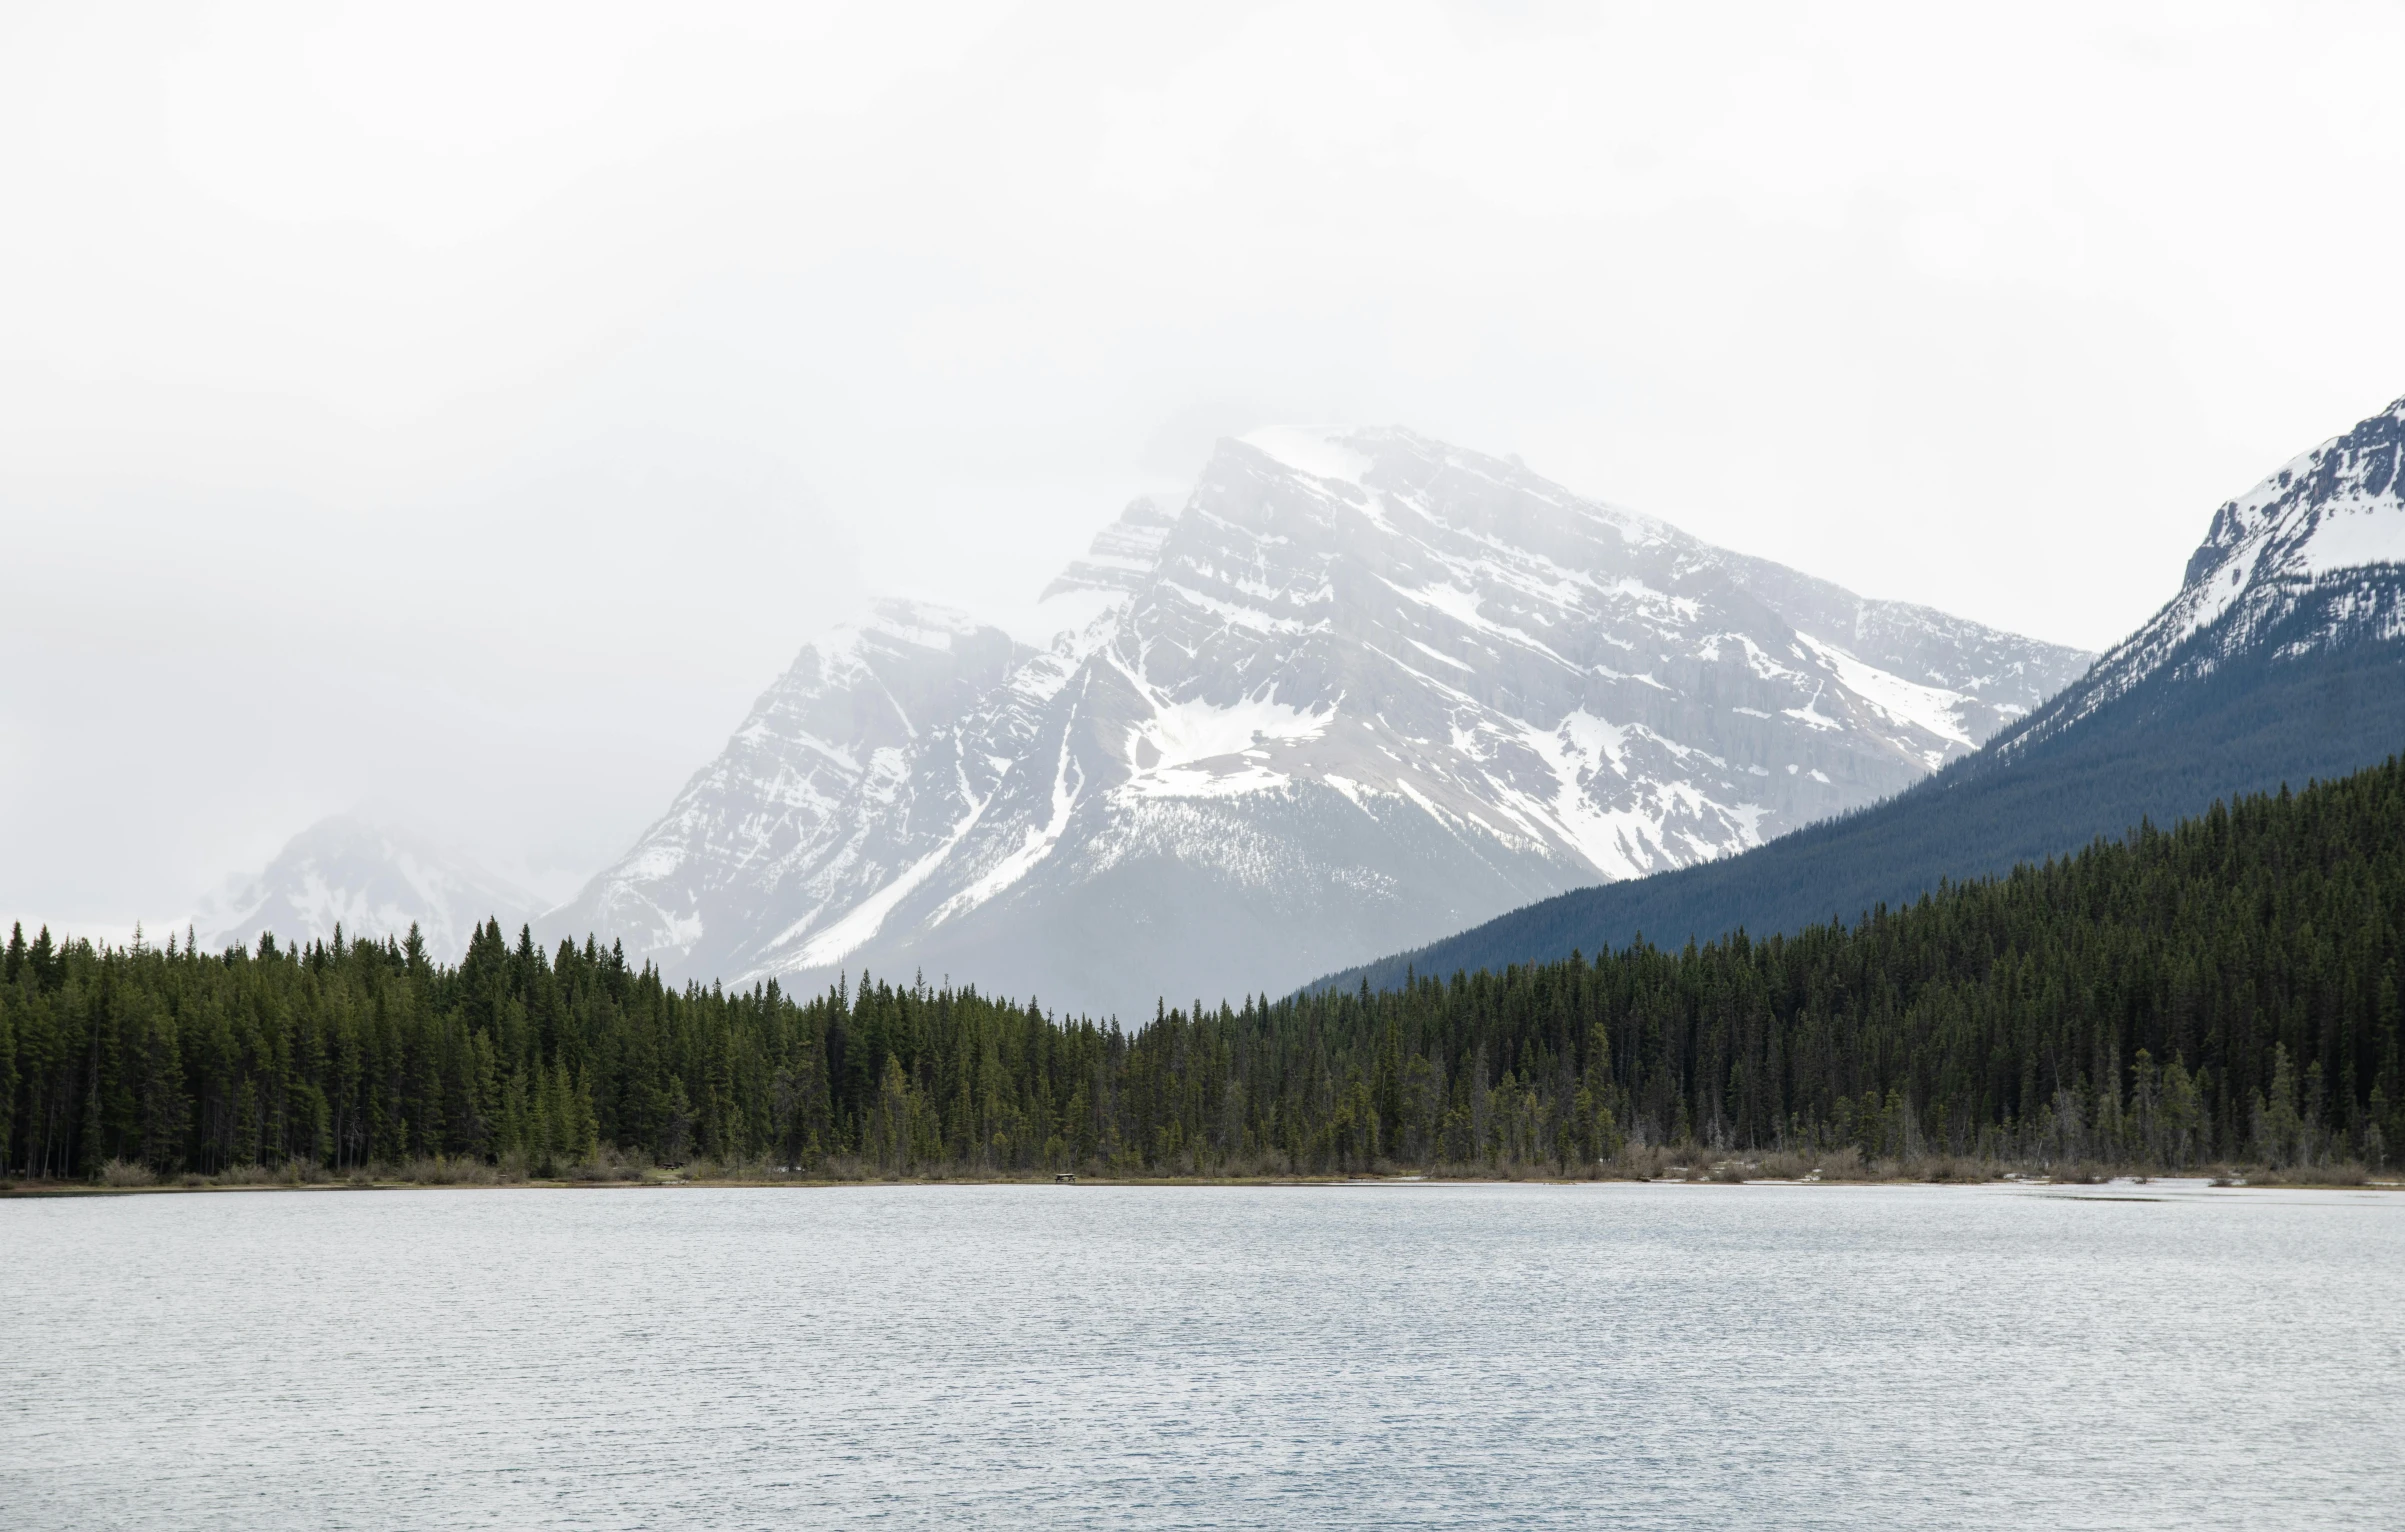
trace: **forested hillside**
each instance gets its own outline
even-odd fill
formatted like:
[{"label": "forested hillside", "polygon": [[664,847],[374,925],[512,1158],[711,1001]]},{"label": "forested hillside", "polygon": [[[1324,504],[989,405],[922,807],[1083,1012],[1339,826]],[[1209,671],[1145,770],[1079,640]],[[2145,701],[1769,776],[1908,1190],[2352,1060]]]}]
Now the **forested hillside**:
[{"label": "forested hillside", "polygon": [[863,981],[813,998],[668,985],[588,942],[547,952],[488,923],[457,967],[437,966],[414,941],[207,952],[10,939],[0,991],[0,1140],[12,1174],[88,1176],[113,1159],[172,1173],[299,1159],[330,1167],[442,1154],[557,1168],[611,1146],[675,1163],[696,1155],[845,1172],[1108,1170],[1172,1173],[1401,1166],[1578,1168],[1635,1141],[1739,1149],[1826,1149],[2180,1165],[2216,1160],[2384,1159],[2405,1137],[2397,967],[2405,928],[2405,764],[2393,761],[2345,780],[2237,805],[1839,926],[1758,942],[1745,939],[1414,982],[1400,989],[1168,1011],[1133,1033],[960,991]]}]

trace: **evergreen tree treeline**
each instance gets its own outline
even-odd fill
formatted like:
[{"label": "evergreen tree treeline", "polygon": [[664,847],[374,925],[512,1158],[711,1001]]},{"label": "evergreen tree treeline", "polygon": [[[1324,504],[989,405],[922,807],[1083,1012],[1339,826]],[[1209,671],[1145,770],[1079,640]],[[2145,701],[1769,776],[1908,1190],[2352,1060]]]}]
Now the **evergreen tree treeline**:
[{"label": "evergreen tree treeline", "polygon": [[812,998],[668,983],[591,940],[547,951],[488,922],[455,968],[431,962],[418,938],[201,952],[11,936],[0,976],[0,1171],[89,1177],[110,1159],[199,1173],[301,1160],[332,1168],[439,1155],[561,1166],[609,1147],[679,1164],[693,1157],[887,1172],[1100,1169],[1156,1173],[1462,1166],[1576,1168],[1636,1143],[2038,1160],[2384,1162],[2405,1139],[2398,962],[2405,945],[2405,761],[2341,781],[2222,806],[2167,833],[2144,825],[2124,840],[1790,938],[1653,949],[1366,990],[1167,1011],[1133,1033],[958,989],[862,980]]}]

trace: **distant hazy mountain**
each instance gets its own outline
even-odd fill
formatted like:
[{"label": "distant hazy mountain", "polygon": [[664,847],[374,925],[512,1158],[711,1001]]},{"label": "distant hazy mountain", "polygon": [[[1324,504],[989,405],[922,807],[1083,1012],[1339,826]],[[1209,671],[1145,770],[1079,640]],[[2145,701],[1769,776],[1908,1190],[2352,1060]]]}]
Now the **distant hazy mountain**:
[{"label": "distant hazy mountain", "polygon": [[1757,936],[1904,900],[1947,879],[1994,873],[2124,831],[2146,817],[2165,825],[2233,794],[2344,776],[2405,748],[2405,399],[2285,466],[2217,511],[2174,599],[2052,702],[1978,752],[1885,804],[1718,864],[1552,898],[1441,942],[1333,976],[1331,982],[1391,984],[1409,967],[1441,973],[1621,945],[1638,933],[1670,945],[1743,927]]},{"label": "distant hazy mountain", "polygon": [[679,975],[817,985],[848,969],[957,978],[1075,1008],[1149,1012],[1155,997],[1288,988],[1337,961],[1425,939],[1562,889],[1715,859],[1905,787],[2027,713],[2082,670],[2090,657],[1900,603],[1874,601],[1564,490],[1518,466],[1398,431],[1276,431],[1222,443],[1180,510],[1139,501],[1045,592],[1056,637],[1037,650],[955,613],[899,602],[808,648],[637,845],[546,924],[624,940]]},{"label": "distant hazy mountain", "polygon": [[205,903],[192,920],[202,951],[255,943],[263,930],[286,942],[330,938],[338,923],[346,936],[402,937],[415,922],[433,955],[454,963],[465,951],[473,926],[496,917],[512,932],[541,906],[541,901],[440,846],[420,832],[341,814],[320,821],[294,837],[258,875],[237,880]]}]

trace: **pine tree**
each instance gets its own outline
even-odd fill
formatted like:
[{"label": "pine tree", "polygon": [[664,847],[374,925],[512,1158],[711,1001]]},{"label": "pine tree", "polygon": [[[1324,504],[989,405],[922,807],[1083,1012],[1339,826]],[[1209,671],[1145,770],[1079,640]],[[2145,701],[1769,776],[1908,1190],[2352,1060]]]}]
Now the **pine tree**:
[{"label": "pine tree", "polygon": [[2253,1108],[2254,1155],[2275,1168],[2288,1166],[2301,1158],[2302,1125],[2296,1099],[2296,1079],[2292,1061],[2284,1044],[2274,1044],[2273,1073],[2268,1099],[2258,1093]]},{"label": "pine tree", "polygon": [[912,1117],[911,1084],[904,1073],[898,1054],[887,1053],[868,1144],[864,1146],[880,1170],[890,1175],[904,1174],[910,1167]]},{"label": "pine tree", "polygon": [[672,1075],[670,1079],[658,1152],[661,1162],[670,1165],[685,1164],[690,1149],[693,1118],[690,1100],[681,1076]]}]

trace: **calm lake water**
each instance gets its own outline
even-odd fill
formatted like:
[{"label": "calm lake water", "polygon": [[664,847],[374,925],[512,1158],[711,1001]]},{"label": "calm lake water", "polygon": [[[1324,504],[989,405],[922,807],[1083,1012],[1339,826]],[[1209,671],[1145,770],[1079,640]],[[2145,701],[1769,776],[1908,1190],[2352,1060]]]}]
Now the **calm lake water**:
[{"label": "calm lake water", "polygon": [[2017,1190],[1609,1185],[1150,1189],[1039,1187],[254,1193],[0,1202],[0,1523],[12,1528],[790,1527],[795,1525],[1841,1527],[2397,1527],[2405,1499],[2405,1196],[2111,1187],[2107,1196]]}]

